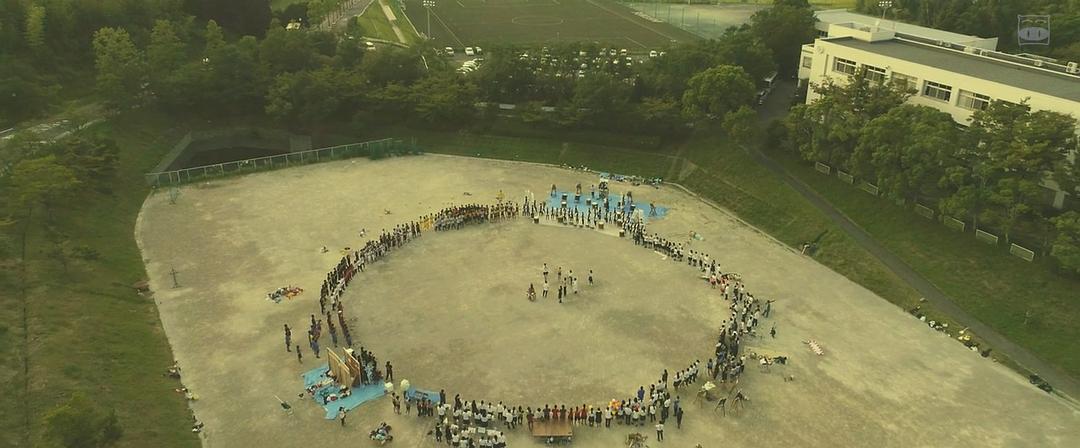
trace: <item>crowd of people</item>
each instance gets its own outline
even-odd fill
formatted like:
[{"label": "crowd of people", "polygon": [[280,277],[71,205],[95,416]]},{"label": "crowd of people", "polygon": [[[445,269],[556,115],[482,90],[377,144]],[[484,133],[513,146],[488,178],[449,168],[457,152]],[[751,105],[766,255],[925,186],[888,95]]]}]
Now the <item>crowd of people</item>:
[{"label": "crowd of people", "polygon": [[[390,251],[420,237],[426,230],[443,231],[459,229],[467,225],[498,221],[524,215],[536,221],[541,219],[556,220],[564,224],[595,228],[611,221],[637,245],[663,253],[676,262],[685,261],[730,303],[731,316],[724,321],[713,355],[706,363],[707,381],[734,382],[745,369],[745,357],[740,354],[742,338],[756,335],[756,328],[761,319],[769,316],[772,302],[759,300],[747,291],[737,275],[722,272],[715,259],[700,251],[686,249],[687,245],[648,231],[645,220],[635,214],[632,196],[628,192],[625,203],[617,202],[613,208],[607,198],[596,202],[594,193],[585,212],[571,206],[549,207],[546,202],[526,198],[519,207],[511,201],[488,205],[474,204],[450,207],[385,231],[358,250],[346,250],[340,261],[327,275],[320,292],[320,314],[326,314],[327,328],[334,345],[339,345],[334,315],[347,347],[352,347],[353,341],[340,297],[358,271],[362,272],[367,264],[380,259]],[[463,399],[456,395],[451,403],[443,390],[438,400],[405,398],[406,415],[416,406],[418,418],[433,417],[436,423],[431,433],[437,441],[456,447],[506,447],[505,433],[497,429],[512,430],[525,426],[531,431],[536,422],[563,421],[575,426],[612,427],[612,423],[625,426],[654,425],[661,439],[665,422],[673,419],[680,428],[684,411],[678,391],[695,386],[699,382],[700,360],[696,360],[671,376],[665,368],[655,383],[641,387],[631,396],[599,405],[572,406],[549,404],[534,407]],[[570,269],[565,275],[559,265],[553,274],[545,262],[542,272],[542,297],[548,297],[549,278],[554,276],[560,302],[571,291],[578,293],[578,278]],[[323,320],[312,314],[308,337],[315,356],[319,358],[319,340],[323,333]],[[374,366],[363,382],[383,381],[373,354],[361,347],[361,360],[364,366]],[[291,329],[285,325],[286,349],[291,349]],[[395,411],[400,413],[402,399],[395,395],[393,401]],[[536,289],[531,283],[527,293],[531,300],[536,300]],[[594,273],[589,269],[588,284],[594,284]],[[580,184],[575,200],[580,200]],[[387,377],[392,368],[387,361]],[[296,346],[298,359],[303,359]]]}]

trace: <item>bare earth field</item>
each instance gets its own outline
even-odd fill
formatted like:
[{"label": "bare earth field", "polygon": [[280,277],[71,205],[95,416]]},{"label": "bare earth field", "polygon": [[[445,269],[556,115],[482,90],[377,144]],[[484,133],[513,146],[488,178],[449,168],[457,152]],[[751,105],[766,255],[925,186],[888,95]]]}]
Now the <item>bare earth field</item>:
[{"label": "bare earth field", "polygon": [[[595,182],[594,174],[521,163],[429,155],[380,161],[350,160],[245,176],[186,187],[175,205],[162,193],[147,198],[136,229],[166,332],[184,372],[184,383],[200,397],[191,406],[205,425],[206,446],[323,446],[345,443],[367,446],[366,433],[382,420],[394,425],[398,446],[436,446],[425,435],[434,421],[394,415],[388,398],[368,403],[350,413],[347,427],[325,420],[323,410],[308,399],[298,400],[301,373],[317,366],[307,347],[303,364],[283,349],[282,323],[292,325],[301,346],[308,316],[318,311],[318,288],[343,247],[359,247],[361,227],[372,237],[382,229],[453,204],[493,202],[500,189],[516,201],[529,190],[543,196],[554,182],[562,189]],[[425,389],[524,405],[599,403],[628,395],[666,368],[672,371],[708,357],[727,304],[688,268],[605,232],[537,224],[521,219],[448,232],[430,232],[361,273],[343,299],[358,343],[395,363],[395,375]],[[778,336],[749,340],[750,350],[789,356],[789,364],[763,372],[751,364],[739,384],[753,402],[736,415],[722,416],[684,396],[686,416],[681,430],[669,424],[664,443],[647,427],[651,446],[912,446],[1077,446],[1080,442],[1080,412],[1031,386],[1022,377],[971,352],[859,286],[676,188],[632,187],[636,199],[671,208],[667,217],[651,223],[650,230],[685,242],[691,229],[705,237],[690,247],[710,253],[726,271],[739,272],[755,296],[775,300],[773,317],[762,322],[763,334],[775,323]],[[559,305],[551,298],[530,304],[523,296],[530,281],[539,284],[543,262],[579,273],[595,270],[598,283]],[[630,428],[578,428],[573,445],[585,447],[619,447]],[[290,283],[308,290],[293,300],[275,304],[264,299],[267,292]],[[540,446],[519,429],[509,435],[511,446]],[[814,356],[801,341],[818,339],[826,355]],[[274,395],[292,402],[296,414],[284,416]],[[174,288],[170,270],[175,268],[180,287]],[[620,194],[630,186],[616,183],[612,189]]]}]

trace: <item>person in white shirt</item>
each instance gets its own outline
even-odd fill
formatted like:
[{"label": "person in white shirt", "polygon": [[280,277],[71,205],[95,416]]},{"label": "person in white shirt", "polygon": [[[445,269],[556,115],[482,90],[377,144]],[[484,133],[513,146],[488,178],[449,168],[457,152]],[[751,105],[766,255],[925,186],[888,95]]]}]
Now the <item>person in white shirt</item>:
[{"label": "person in white shirt", "polygon": [[660,422],[655,425],[655,427],[657,434],[657,441],[663,441],[664,423],[662,419]]}]

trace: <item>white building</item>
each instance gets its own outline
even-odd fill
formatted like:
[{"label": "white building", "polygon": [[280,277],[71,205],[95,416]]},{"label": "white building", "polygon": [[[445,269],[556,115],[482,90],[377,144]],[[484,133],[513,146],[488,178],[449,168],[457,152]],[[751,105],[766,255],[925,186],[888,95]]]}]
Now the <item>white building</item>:
[{"label": "white building", "polygon": [[845,25],[849,27],[854,27],[858,26],[871,27],[877,26],[881,28],[890,29],[897,33],[934,40],[938,40],[988,50],[997,50],[998,37],[986,38],[977,36],[967,35],[914,25],[851,12],[843,9],[814,11],[816,21],[815,25],[820,37],[827,37],[830,25]]},{"label": "white building", "polygon": [[[993,99],[1017,103],[1025,101],[1035,110],[1050,110],[1080,118],[1080,66],[1075,62],[1058,63],[996,52],[979,46],[964,45],[943,39],[944,34],[931,38],[901,32],[887,27],[844,22],[828,24],[828,35],[802,47],[799,75],[799,83],[821,84],[827,79],[844,80],[861,68],[874,80],[906,83],[915,93],[909,98],[910,103],[933,107],[948,113],[959,123],[966,125],[974,111],[987,107]],[[1049,180],[1045,185],[1053,191],[1053,205],[1059,208],[1063,205],[1066,196]],[[807,104],[819,97],[811,89],[807,94]],[[979,45],[989,45],[989,42],[967,41]],[[965,39],[971,36],[955,35]],[[922,30],[923,35],[933,35]]]}]

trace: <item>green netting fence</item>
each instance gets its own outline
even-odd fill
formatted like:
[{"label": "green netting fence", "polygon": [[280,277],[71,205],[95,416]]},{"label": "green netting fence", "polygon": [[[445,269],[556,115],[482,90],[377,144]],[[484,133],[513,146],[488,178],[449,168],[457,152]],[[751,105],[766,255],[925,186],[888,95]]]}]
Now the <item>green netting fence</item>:
[{"label": "green netting fence", "polygon": [[387,138],[385,139],[341,145],[277,155],[246,159],[169,171],[147,173],[145,177],[148,184],[155,187],[167,187],[216,178],[266,171],[330,161],[361,157],[376,159],[390,156],[416,154],[422,153],[414,143],[399,139]]}]

